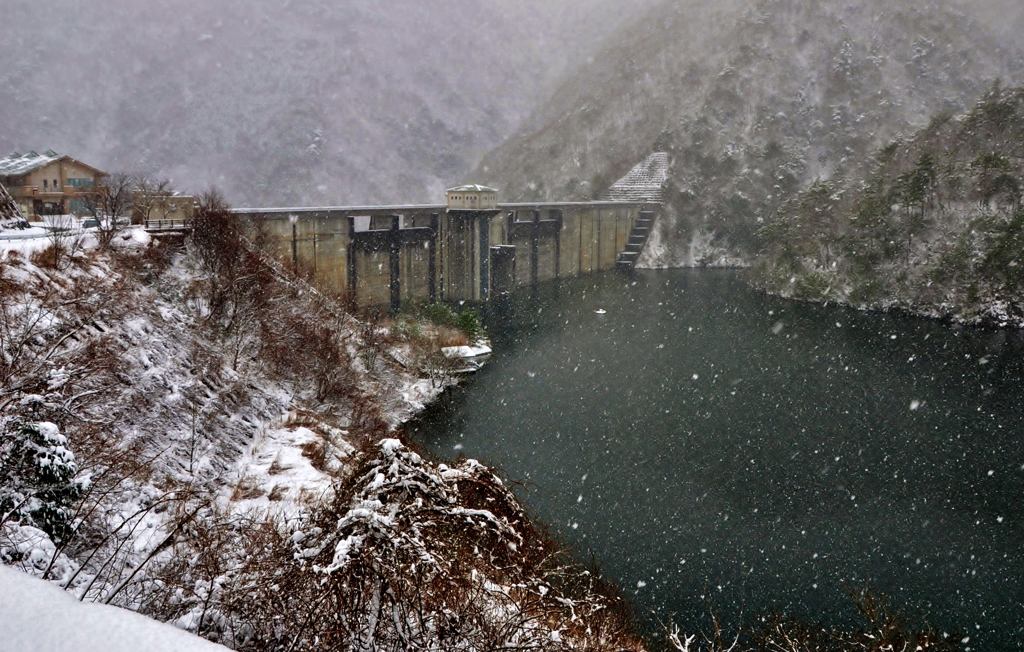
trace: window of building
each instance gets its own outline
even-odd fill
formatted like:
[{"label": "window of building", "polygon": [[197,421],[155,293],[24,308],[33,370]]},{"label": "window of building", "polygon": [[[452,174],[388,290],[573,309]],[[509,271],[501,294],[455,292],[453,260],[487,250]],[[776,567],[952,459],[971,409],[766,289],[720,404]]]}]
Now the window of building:
[{"label": "window of building", "polygon": [[43,182],[43,188],[46,189],[48,188],[48,180],[44,179]]}]

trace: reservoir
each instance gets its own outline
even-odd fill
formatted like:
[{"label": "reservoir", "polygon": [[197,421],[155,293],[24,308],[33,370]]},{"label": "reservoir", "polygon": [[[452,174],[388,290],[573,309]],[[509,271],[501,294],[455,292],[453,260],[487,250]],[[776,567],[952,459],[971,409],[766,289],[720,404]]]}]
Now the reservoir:
[{"label": "reservoir", "polygon": [[475,458],[501,469],[514,482],[527,508],[585,560],[593,556],[607,578],[624,588],[649,633],[671,618],[689,631],[708,626],[708,610],[717,610],[726,626],[751,625],[774,612],[838,626],[862,622],[845,590],[870,585],[918,624],[925,622],[966,640],[963,647],[981,651],[1024,647],[1024,340],[1019,332],[958,328],[932,321],[784,301],[754,292],[732,271],[676,270],[600,275],[547,285],[512,296],[492,308],[486,319],[496,353],[480,373],[410,427],[413,438],[440,459]]}]

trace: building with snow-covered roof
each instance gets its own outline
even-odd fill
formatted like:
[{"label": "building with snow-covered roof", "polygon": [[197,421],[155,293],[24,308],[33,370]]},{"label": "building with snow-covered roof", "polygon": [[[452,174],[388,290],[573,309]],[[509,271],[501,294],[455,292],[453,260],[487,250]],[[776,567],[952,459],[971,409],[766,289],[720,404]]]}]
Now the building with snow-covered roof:
[{"label": "building with snow-covered roof", "polygon": [[653,154],[636,166],[625,176],[614,184],[600,196],[600,200],[607,201],[648,202],[659,203],[663,201],[664,186],[668,178],[669,160],[668,153],[659,152]]},{"label": "building with snow-covered roof", "polygon": [[497,210],[497,190],[482,185],[470,184],[449,189],[446,193],[447,199],[447,206],[449,210]]},{"label": "building with snow-covered roof", "polygon": [[87,213],[87,200],[106,173],[71,157],[49,150],[42,154],[33,151],[25,155],[14,153],[0,160],[0,184],[5,186],[23,214],[30,219],[40,219],[43,215],[82,214]]}]

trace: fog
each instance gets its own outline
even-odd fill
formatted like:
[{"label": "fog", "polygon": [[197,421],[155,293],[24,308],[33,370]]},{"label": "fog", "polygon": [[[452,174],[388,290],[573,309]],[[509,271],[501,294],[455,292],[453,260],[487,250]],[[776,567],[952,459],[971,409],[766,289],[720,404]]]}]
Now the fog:
[{"label": "fog", "polygon": [[[223,0],[213,3],[184,0],[156,3],[133,0],[103,0],[86,4],[69,0],[5,0],[4,38],[0,40],[0,152],[54,149],[110,171],[126,171],[171,178],[177,187],[191,192],[218,185],[236,205],[304,205],[436,201],[445,186],[464,179],[485,154],[507,138],[558,91],[561,82],[603,50],[618,45],[627,26],[647,20],[656,0],[448,0],[398,0],[385,4],[361,0]],[[1014,1],[969,2],[965,11],[987,22],[998,36],[1010,41],[1024,22],[1024,10]],[[685,2],[708,7],[708,19],[724,20],[755,3]]]},{"label": "fog", "polygon": [[456,0],[400,0],[385,4],[360,0],[274,0],[201,2],[180,0],[165,3],[113,0],[85,4],[69,0],[9,0],[0,55],[6,63],[0,77],[0,152],[55,149],[107,170],[126,170],[171,177],[177,186],[194,191],[215,184],[240,203],[347,203],[437,200],[442,188],[470,170],[480,155],[501,141],[554,87],[561,76],[592,54],[617,27],[635,18],[652,0],[585,0],[572,2]]}]

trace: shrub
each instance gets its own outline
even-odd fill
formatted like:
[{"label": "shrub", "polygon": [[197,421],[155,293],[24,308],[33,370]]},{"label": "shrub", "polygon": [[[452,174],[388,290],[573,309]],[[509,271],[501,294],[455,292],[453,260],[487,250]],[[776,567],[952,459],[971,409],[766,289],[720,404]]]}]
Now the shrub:
[{"label": "shrub", "polygon": [[716,617],[712,616],[712,633],[704,635],[699,642],[697,635],[687,636],[675,625],[667,626],[667,648],[679,652],[751,652],[758,651],[795,652],[890,652],[896,650],[912,651],[953,652],[960,649],[958,635],[942,634],[932,627],[916,628],[902,612],[895,612],[889,607],[886,597],[866,588],[847,590],[857,609],[867,622],[860,628],[846,629],[830,628],[776,615],[766,620],[764,625],[758,628],[743,628],[732,637],[726,637]]},{"label": "shrub", "polygon": [[436,325],[441,326],[454,326],[456,320],[456,316],[450,306],[444,303],[436,302],[427,306],[426,311],[426,315],[429,320]]},{"label": "shrub", "polygon": [[261,349],[261,357],[269,362],[274,371],[305,383],[312,382],[317,401],[337,401],[349,398],[354,390],[355,382],[352,376],[352,360],[349,353],[350,333],[328,315],[315,311],[311,314],[305,312],[291,311],[283,307],[272,309],[271,304],[259,314]]},{"label": "shrub", "polygon": [[445,303],[437,302],[427,306],[425,312],[428,319],[434,324],[440,327],[454,328],[462,332],[471,344],[481,340],[486,336],[479,313],[474,309],[466,307],[456,314],[451,307]]},{"label": "shrub", "polygon": [[416,339],[423,336],[423,324],[417,319],[402,316],[393,325],[391,329],[391,334],[403,340]]},{"label": "shrub", "polygon": [[465,308],[458,314],[455,325],[460,330],[467,336],[471,343],[476,343],[485,337],[485,333],[482,324],[480,316],[475,310],[469,308]]}]

